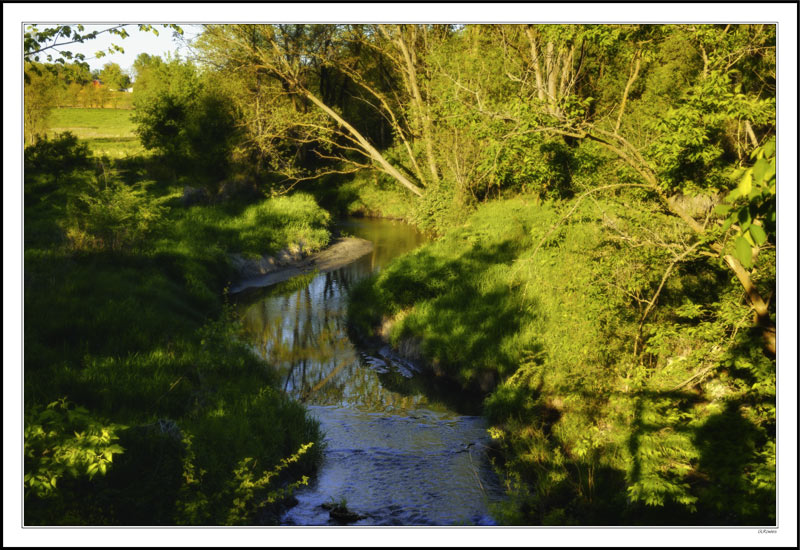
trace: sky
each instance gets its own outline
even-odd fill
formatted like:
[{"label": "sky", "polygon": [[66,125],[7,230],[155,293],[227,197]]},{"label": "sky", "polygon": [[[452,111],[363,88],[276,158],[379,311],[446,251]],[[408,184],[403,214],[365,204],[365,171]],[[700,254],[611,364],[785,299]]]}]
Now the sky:
[{"label": "sky", "polygon": [[[129,70],[137,56],[141,53],[146,53],[163,57],[168,53],[185,57],[189,52],[180,39],[175,39],[173,30],[159,25],[153,25],[158,31],[158,37],[154,32],[140,31],[136,24],[128,24],[125,28],[130,35],[126,38],[106,32],[99,35],[95,38],[84,42],[65,45],[61,48],[57,47],[53,50],[63,50],[84,54],[91,70],[101,70],[106,63],[117,63],[125,71]],[[180,25],[184,31],[183,40],[191,39],[197,36],[201,30],[200,25]],[[112,24],[96,25],[84,24],[84,33],[103,30],[117,25]],[[123,49],[125,53],[107,53],[112,44],[119,46]],[[98,58],[94,55],[99,51],[107,52],[105,56]],[[40,31],[51,25],[38,25]],[[63,38],[58,43],[67,42]],[[45,61],[44,55],[39,60]]]}]

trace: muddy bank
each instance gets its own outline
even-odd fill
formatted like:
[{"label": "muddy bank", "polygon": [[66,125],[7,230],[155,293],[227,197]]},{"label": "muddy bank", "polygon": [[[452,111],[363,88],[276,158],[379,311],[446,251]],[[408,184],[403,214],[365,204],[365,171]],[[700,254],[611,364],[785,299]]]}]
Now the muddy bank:
[{"label": "muddy bank", "polygon": [[237,256],[232,258],[236,270],[241,279],[230,287],[230,293],[237,293],[249,288],[265,287],[285,281],[293,277],[317,270],[321,273],[337,269],[354,261],[373,250],[373,243],[367,240],[353,237],[335,239],[332,245],[321,251],[306,257],[298,253],[282,252],[278,254],[277,258],[267,257],[256,260],[247,260]]}]

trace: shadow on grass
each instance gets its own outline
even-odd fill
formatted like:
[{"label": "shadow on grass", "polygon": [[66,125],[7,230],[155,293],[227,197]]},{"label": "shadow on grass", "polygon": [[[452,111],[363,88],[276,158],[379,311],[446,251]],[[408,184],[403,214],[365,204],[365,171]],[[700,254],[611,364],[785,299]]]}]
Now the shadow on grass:
[{"label": "shadow on grass", "polygon": [[[519,495],[517,523],[557,525],[706,526],[771,526],[776,520],[774,466],[764,455],[771,431],[747,418],[746,409],[775,405],[772,399],[753,397],[722,400],[720,408],[701,422],[689,423],[682,418],[694,408],[708,403],[695,391],[649,391],[613,392],[603,395],[575,392],[562,396],[573,404],[553,406],[554,400],[528,388],[503,386],[487,400],[488,415],[493,424],[505,426],[509,437],[494,456],[497,465],[506,464],[526,481]],[[566,435],[567,425],[583,425],[587,433],[598,426],[601,416],[595,418],[580,407],[587,403],[608,403],[613,400],[632,412],[629,424],[607,428],[626,432],[621,449],[600,448],[583,453],[575,451],[582,434]],[[605,452],[628,457],[615,466]]]},{"label": "shadow on grass", "polygon": [[397,259],[380,275],[357,286],[352,293],[349,311],[351,334],[356,341],[375,346],[382,323],[393,323],[391,339],[395,347],[412,351],[409,359],[423,361],[428,370],[456,382],[462,388],[478,394],[487,394],[504,377],[514,372],[521,345],[516,335],[539,314],[534,300],[522,301],[519,296],[507,283],[506,277],[510,262],[516,257],[520,244],[509,238],[486,246],[473,246],[463,253],[452,251],[432,251],[429,246]]}]

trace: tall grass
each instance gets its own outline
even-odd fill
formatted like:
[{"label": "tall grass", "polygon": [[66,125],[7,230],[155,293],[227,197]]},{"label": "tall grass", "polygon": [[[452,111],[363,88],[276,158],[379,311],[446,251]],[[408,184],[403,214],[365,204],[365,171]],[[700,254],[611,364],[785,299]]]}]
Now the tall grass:
[{"label": "tall grass", "polygon": [[[316,423],[306,417],[304,409],[276,390],[271,369],[240,340],[238,324],[226,302],[224,289],[233,276],[227,257],[231,252],[266,253],[295,244],[315,249],[328,243],[328,215],[306,194],[244,203],[182,207],[179,188],[161,183],[144,184],[135,171],[125,175],[135,183],[126,183],[87,155],[78,142],[65,138],[64,147],[44,145],[28,152],[25,187],[25,284],[24,371],[26,428],[51,434],[45,443],[32,437],[27,443],[26,473],[32,474],[25,503],[26,524],[123,525],[219,524],[255,521],[262,499],[273,497],[313,469],[320,455],[317,444],[274,477],[266,476],[305,445],[320,441]],[[116,437],[123,450],[103,466],[102,475],[49,459],[55,448],[76,449],[83,445],[74,407],[86,409],[90,422]],[[117,187],[126,194],[129,185],[137,185],[141,215],[81,220],[92,211],[73,207],[83,196],[103,198]],[[154,203],[167,207],[136,240],[110,239],[109,229],[125,236],[125,224],[141,225]],[[63,422],[56,422],[54,409],[45,407],[64,398],[68,404]],[[247,479],[272,479],[252,493]],[[78,227],[87,239],[71,239],[68,229]],[[240,505],[246,494],[249,505]]]}]

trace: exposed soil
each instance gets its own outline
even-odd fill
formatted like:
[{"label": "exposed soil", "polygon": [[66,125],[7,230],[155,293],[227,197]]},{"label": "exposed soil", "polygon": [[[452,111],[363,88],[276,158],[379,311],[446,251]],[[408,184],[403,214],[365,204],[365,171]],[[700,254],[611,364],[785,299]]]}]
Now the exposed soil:
[{"label": "exposed soil", "polygon": [[[352,262],[362,256],[372,251],[373,243],[367,240],[353,237],[337,238],[329,248],[303,258],[296,258],[275,265],[271,271],[255,276],[246,276],[230,288],[230,293],[237,293],[249,288],[265,287],[285,281],[293,277],[317,270],[321,273],[337,269]],[[247,267],[239,271],[247,273]],[[260,260],[259,265],[263,266],[264,262]]]}]

